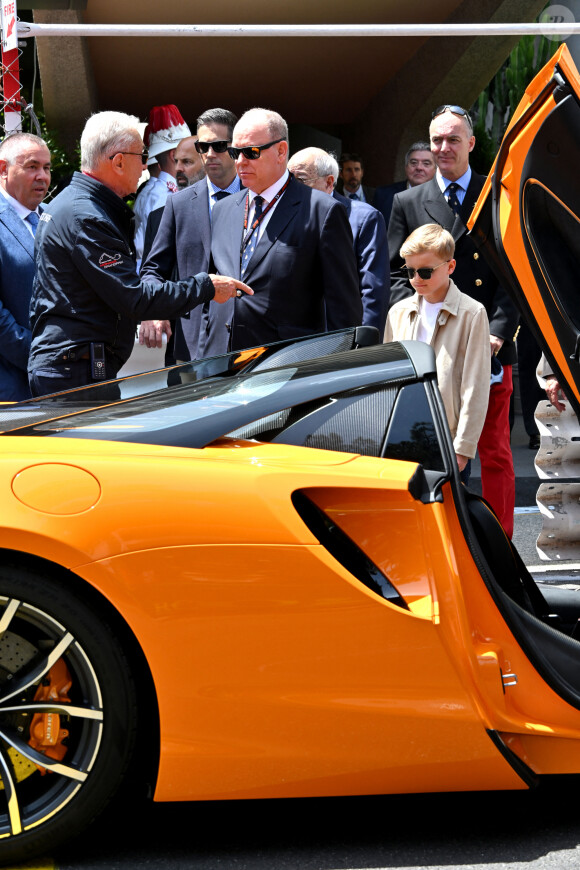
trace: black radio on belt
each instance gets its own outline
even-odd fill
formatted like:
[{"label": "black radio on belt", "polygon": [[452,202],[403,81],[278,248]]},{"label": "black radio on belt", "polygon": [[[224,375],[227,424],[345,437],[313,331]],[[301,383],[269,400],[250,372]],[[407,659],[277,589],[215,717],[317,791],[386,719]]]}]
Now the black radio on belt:
[{"label": "black radio on belt", "polygon": [[106,380],[105,350],[105,345],[101,342],[91,342],[90,348],[91,373],[93,380]]}]

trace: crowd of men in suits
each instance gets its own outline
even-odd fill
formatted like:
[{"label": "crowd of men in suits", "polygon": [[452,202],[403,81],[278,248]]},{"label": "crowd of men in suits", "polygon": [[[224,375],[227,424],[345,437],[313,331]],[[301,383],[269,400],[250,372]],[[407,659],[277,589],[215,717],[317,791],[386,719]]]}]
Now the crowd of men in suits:
[{"label": "crowd of men in suits", "polygon": [[[160,137],[171,145],[171,164],[162,150],[155,156],[166,172],[174,166],[163,197],[164,204],[142,218],[144,254],[140,274],[135,267],[133,216],[123,199],[136,190],[141,172],[148,159],[136,118],[116,112],[99,113],[88,120],[81,142],[81,168],[68,187],[40,213],[50,178],[50,155],[42,140],[28,134],[13,134],[0,145],[0,230],[1,302],[0,399],[18,399],[43,394],[96,380],[94,344],[104,345],[103,367],[107,378],[114,377],[131,352],[135,323],[141,320],[140,343],[160,347],[163,334],[175,331],[174,356],[177,362],[362,323],[377,326],[382,336],[389,304],[412,293],[400,266],[399,250],[408,235],[418,226],[435,222],[448,229],[456,240],[457,286],[485,306],[491,327],[491,351],[503,365],[503,380],[491,388],[488,415],[479,445],[483,490],[510,535],[513,527],[514,479],[510,445],[509,412],[518,313],[467,235],[466,221],[484,181],[468,164],[475,143],[471,119],[461,107],[446,104],[433,112],[429,142],[415,142],[406,154],[406,181],[374,190],[363,184],[364,165],[358,154],[343,154],[340,161],[318,148],[307,148],[290,157],[287,123],[277,112],[252,108],[239,119],[225,109],[210,109],[198,117],[195,135],[175,120],[178,141]],[[36,272],[32,253],[36,231]]]}]

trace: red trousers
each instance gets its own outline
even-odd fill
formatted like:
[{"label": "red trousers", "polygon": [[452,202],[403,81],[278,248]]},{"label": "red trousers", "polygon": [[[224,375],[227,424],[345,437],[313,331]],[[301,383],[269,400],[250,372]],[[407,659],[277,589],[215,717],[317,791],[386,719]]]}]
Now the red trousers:
[{"label": "red trousers", "polygon": [[510,400],[513,389],[512,366],[507,364],[503,369],[503,378],[502,383],[491,385],[488,409],[483,429],[478,444],[478,451],[481,468],[482,494],[496,513],[507,535],[511,538],[513,534],[515,498],[515,478],[510,441],[510,427],[509,418]]}]

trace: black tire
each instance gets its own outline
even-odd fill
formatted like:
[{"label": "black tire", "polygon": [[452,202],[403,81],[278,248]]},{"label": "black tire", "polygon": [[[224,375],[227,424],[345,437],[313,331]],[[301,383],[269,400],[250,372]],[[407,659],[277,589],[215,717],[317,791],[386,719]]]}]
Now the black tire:
[{"label": "black tire", "polygon": [[[102,809],[120,785],[127,770],[135,742],[137,722],[136,694],[127,659],[109,627],[91,609],[67,590],[53,574],[46,576],[19,568],[1,568],[0,573],[0,863],[19,861],[50,852],[83,829]],[[43,700],[40,693],[48,694],[51,688],[58,697]]]}]

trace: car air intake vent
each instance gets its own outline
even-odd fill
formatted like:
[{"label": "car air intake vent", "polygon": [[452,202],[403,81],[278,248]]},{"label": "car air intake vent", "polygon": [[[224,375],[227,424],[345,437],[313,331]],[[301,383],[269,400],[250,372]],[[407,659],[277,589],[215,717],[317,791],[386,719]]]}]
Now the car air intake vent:
[{"label": "car air intake vent", "polygon": [[292,494],[292,502],[300,517],[320,543],[341,565],[369,589],[391,603],[409,611],[408,605],[390,581],[383,573],[349,537],[337,526],[335,522],[306,495],[299,490]]}]

